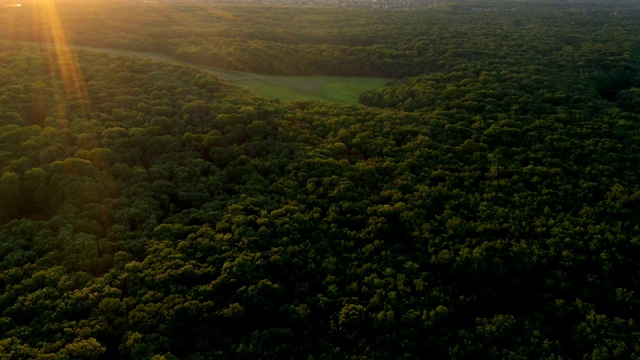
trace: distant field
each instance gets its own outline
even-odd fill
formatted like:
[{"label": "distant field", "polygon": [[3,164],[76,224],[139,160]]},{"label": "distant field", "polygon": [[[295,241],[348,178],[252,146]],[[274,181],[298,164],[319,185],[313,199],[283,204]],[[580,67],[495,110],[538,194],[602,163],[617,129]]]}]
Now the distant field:
[{"label": "distant field", "polygon": [[359,94],[364,91],[379,88],[391,81],[391,79],[359,77],[313,76],[278,76],[254,75],[254,76],[232,82],[257,94],[270,98],[277,98],[283,101],[302,100],[319,100],[331,102],[348,103],[357,103]]},{"label": "distant field", "polygon": [[381,87],[394,79],[370,77],[313,76],[295,76],[267,75],[235,71],[219,68],[193,64],[175,59],[165,55],[108,48],[96,48],[80,46],[71,46],[71,48],[92,51],[98,51],[116,55],[133,56],[142,56],[162,61],[190,66],[213,73],[219,77],[234,84],[266,98],[278,99],[282,101],[313,100],[342,103],[358,103],[359,93]]}]

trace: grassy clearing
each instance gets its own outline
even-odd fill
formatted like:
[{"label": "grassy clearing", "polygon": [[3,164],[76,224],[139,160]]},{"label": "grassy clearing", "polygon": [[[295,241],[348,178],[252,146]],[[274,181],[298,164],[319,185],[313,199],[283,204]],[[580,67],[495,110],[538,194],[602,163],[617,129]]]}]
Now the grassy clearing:
[{"label": "grassy clearing", "polygon": [[381,87],[392,80],[381,78],[351,77],[321,76],[272,76],[262,75],[251,78],[238,80],[235,84],[265,97],[279,99],[283,101],[306,100],[320,100],[329,102],[350,103],[357,103],[359,94],[365,91]]},{"label": "grassy clearing", "polygon": [[393,79],[368,77],[311,76],[295,76],[267,75],[235,71],[212,67],[192,64],[167,56],[158,54],[106,48],[96,48],[77,46],[71,48],[93,51],[98,51],[116,55],[135,56],[142,56],[162,61],[195,67],[202,70],[212,72],[217,76],[231,83],[264,97],[283,101],[314,100],[343,103],[357,103],[359,94],[365,91],[382,87]]}]

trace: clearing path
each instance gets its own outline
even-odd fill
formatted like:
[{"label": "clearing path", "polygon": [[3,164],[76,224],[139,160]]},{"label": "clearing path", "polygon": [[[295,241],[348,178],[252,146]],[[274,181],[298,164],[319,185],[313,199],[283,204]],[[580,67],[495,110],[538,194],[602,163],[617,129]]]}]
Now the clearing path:
[{"label": "clearing path", "polygon": [[166,62],[194,67],[214,74],[222,79],[266,98],[279,99],[283,102],[301,100],[316,100],[343,103],[357,103],[359,94],[365,91],[382,87],[393,80],[386,78],[364,77],[318,76],[298,76],[268,75],[229,70],[220,68],[189,63],[169,56],[153,53],[107,48],[98,48],[83,46],[72,46],[68,48],[81,50],[102,52],[115,55],[128,56],[140,56]]}]

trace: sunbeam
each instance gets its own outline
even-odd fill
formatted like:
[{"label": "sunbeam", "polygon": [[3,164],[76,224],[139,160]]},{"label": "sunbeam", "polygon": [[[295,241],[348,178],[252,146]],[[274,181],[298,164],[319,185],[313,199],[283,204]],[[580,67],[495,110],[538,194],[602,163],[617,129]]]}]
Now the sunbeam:
[{"label": "sunbeam", "polygon": [[[67,95],[67,99],[71,99],[76,98],[80,101],[82,114],[88,117],[91,113],[91,103],[84,79],[79,70],[68,44],[67,38],[54,1],[50,0],[45,0],[39,2],[33,3],[34,9],[33,8],[34,23],[37,24],[42,32],[41,37],[48,42],[53,43],[55,56],[49,60],[52,73],[53,75],[58,69]],[[58,97],[57,102],[58,115],[61,123],[66,123],[66,112],[65,107]]]}]

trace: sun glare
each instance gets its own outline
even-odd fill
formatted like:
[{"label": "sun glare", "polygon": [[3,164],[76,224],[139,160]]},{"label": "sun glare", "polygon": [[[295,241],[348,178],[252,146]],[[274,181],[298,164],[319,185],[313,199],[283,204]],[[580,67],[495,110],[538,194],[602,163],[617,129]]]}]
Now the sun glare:
[{"label": "sun glare", "polygon": [[[84,114],[90,114],[90,103],[88,93],[85,82],[76,65],[76,62],[70,50],[65,32],[63,27],[54,1],[50,0],[44,0],[34,4],[34,22],[39,25],[42,31],[43,40],[53,44],[55,54],[55,58],[49,60],[52,73],[58,68],[68,98],[76,97],[84,104],[82,109]],[[62,123],[66,122],[66,113],[65,108],[61,101],[58,101],[59,116]]]}]

